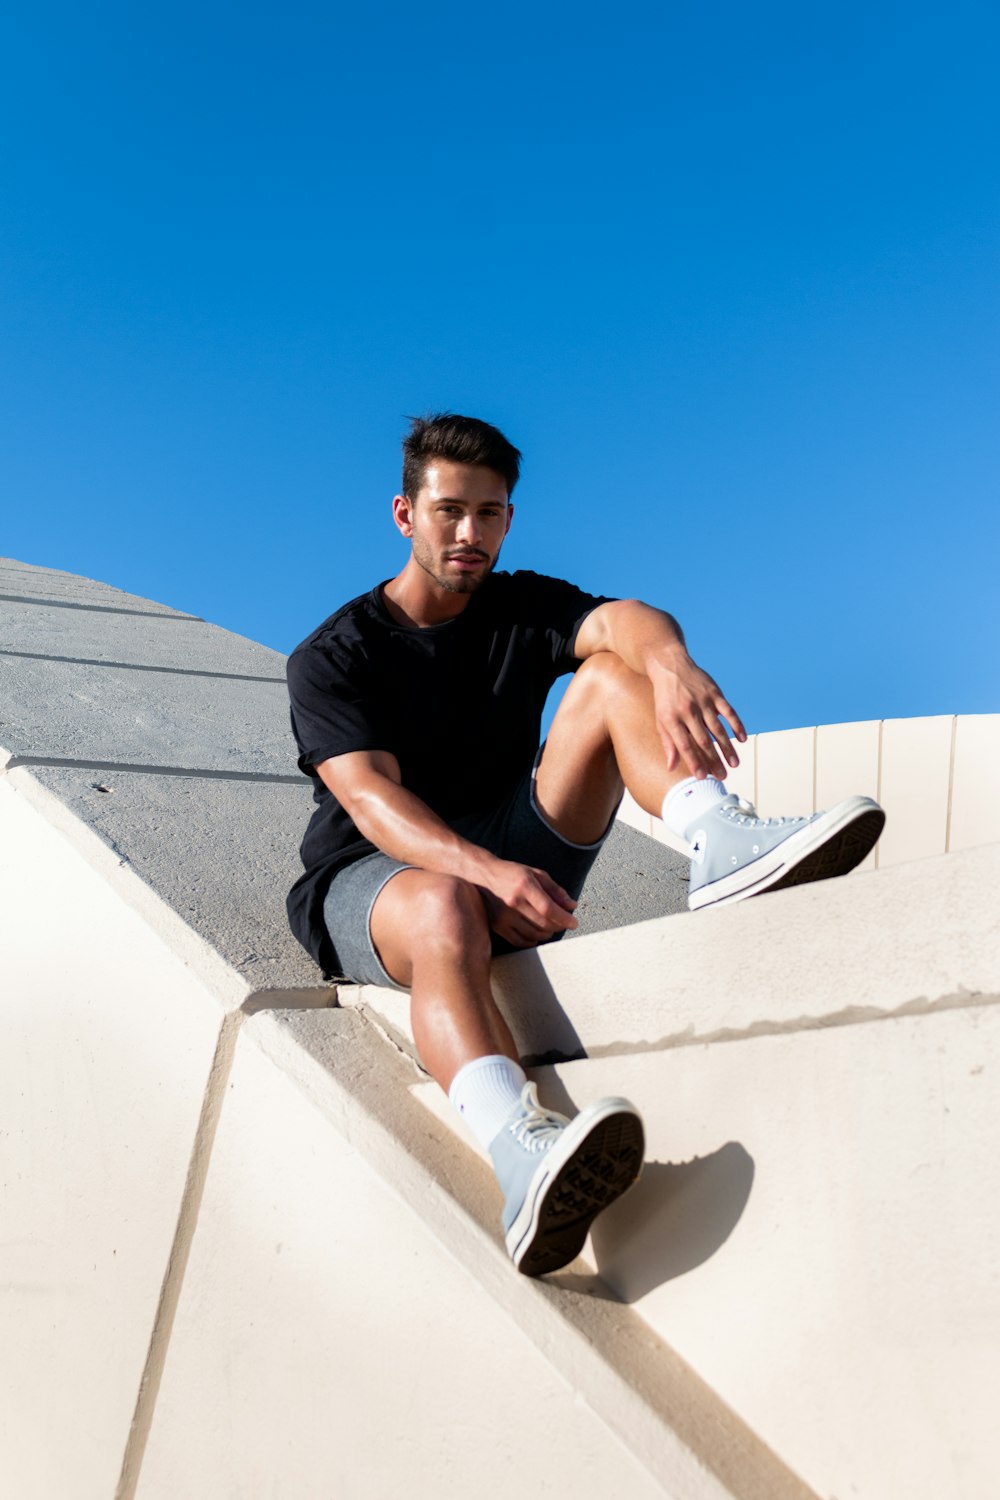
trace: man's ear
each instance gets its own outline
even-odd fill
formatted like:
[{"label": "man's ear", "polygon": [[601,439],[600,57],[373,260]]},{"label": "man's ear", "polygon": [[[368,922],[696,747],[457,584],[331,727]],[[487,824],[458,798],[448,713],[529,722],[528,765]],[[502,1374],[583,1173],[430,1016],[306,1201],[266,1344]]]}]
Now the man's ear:
[{"label": "man's ear", "polygon": [[508,501],[507,512],[507,518],[504,536],[506,537],[509,532],[514,512],[514,508],[512,503]]},{"label": "man's ear", "polygon": [[392,506],[394,522],[403,536],[409,538],[413,533],[413,505],[409,497],[398,494],[393,498]]}]

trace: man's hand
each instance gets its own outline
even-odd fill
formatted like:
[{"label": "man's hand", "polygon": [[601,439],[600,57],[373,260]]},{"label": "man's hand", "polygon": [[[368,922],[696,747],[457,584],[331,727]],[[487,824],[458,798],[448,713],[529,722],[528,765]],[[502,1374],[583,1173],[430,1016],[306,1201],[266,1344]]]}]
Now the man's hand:
[{"label": "man's hand", "polygon": [[724,780],[727,765],[734,768],[740,763],[724,719],[741,742],[746,740],[746,732],[738,715],[713,679],[694,663],[683,647],[677,646],[650,662],[648,670],[653,689],[656,726],[665,747],[668,771],[673,772],[682,763],[698,780],[712,775]]},{"label": "man's hand", "polygon": [[488,868],[489,883],[479,885],[486,903],[491,930],[517,948],[533,947],[564,931],[575,929],[578,925],[573,913],[576,903],[544,870],[494,858]]},{"label": "man's hand", "polygon": [[320,777],[345,808],[363,836],[392,857],[419,868],[455,875],[478,887],[485,898],[491,928],[515,947],[531,947],[578,925],[573,913],[576,902],[543,870],[503,860],[460,837],[412,793],[402,786],[398,761],[386,751],[352,752],[317,765]]}]

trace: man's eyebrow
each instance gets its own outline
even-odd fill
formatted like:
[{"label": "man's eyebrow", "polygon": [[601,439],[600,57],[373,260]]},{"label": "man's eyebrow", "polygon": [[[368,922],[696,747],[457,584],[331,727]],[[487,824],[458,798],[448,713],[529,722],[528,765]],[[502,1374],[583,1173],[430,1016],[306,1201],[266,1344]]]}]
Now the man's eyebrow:
[{"label": "man's eyebrow", "polygon": [[503,508],[510,502],[493,499],[470,500],[458,497],[438,496],[433,503],[444,504],[487,506],[495,508]]}]

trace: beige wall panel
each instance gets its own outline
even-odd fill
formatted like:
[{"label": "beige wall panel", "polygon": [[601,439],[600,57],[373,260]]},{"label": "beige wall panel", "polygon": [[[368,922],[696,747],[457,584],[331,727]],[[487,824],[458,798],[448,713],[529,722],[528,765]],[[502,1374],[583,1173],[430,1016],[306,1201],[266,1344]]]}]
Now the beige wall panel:
[{"label": "beige wall panel", "polygon": [[725,782],[727,792],[733,793],[752,803],[756,802],[756,761],[758,736],[750,735],[746,743],[742,745],[736,744],[735,747],[740,760],[739,766],[729,770]]},{"label": "beige wall panel", "polygon": [[880,800],[887,813],[887,824],[878,847],[879,868],[944,852],[947,826],[948,792],[954,719],[950,716],[885,721],[883,725]]},{"label": "beige wall panel", "polygon": [[648,1132],[647,1166],[640,1184],[595,1227],[594,1252],[603,1275],[819,1496],[852,1496],[859,1500],[994,1500],[1000,1477],[1000,1436],[994,1407],[1000,1382],[1000,1199],[982,1186],[994,1179],[1000,1108],[994,1065],[1000,1046],[1000,1008],[994,1007],[570,1064],[540,1072],[542,1100],[559,1109],[610,1093],[631,1097],[645,1113]]},{"label": "beige wall panel", "polygon": [[244,1035],[238,1048],[139,1486],[139,1500],[177,1500],[178,1496],[233,1500],[378,1500],[401,1495],[439,1500],[482,1494],[496,1500],[542,1494],[567,1500],[662,1496],[662,1491],[471,1278],[296,1087]]},{"label": "beige wall panel", "polygon": [[220,1015],[218,1006],[143,922],[7,782],[0,782],[0,993],[3,997],[4,1039],[0,1054],[4,1229],[0,1236],[3,1338],[0,1342],[0,1470],[4,1495],[24,1500],[109,1500],[115,1489],[175,1228]]},{"label": "beige wall panel", "polygon": [[[819,726],[816,732],[816,809],[825,809],[852,795],[868,796],[878,800],[879,786],[879,744],[880,722],[876,720],[832,725]],[[863,871],[876,867],[876,850],[872,852],[857,869]]]},{"label": "beige wall panel", "polygon": [[991,842],[1000,842],[1000,714],[958,716],[954,756],[949,849],[954,850]]},{"label": "beige wall panel", "polygon": [[813,781],[814,763],[814,729],[802,728],[757,735],[756,759],[757,767],[757,804],[759,813],[765,817],[807,814],[815,810]]}]

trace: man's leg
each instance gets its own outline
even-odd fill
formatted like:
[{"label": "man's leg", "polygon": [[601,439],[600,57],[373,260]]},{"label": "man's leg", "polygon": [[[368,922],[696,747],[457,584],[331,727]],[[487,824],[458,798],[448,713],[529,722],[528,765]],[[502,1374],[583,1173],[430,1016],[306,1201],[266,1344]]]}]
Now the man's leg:
[{"label": "man's leg", "polygon": [[711,778],[696,782],[683,767],[667,772],[665,752],[655,725],[651,684],[612,653],[601,652],[587,659],[577,671],[556,714],[536,775],[535,794],[544,817],[563,837],[580,844],[599,840],[609,823],[624,785],[645,811],[664,817],[672,831],[688,841],[693,856],[689,904],[693,908],[738,900],[760,892],[846,873],[863,860],[879,837],[885,820],[883,811],[870,798],[851,797],[822,813],[762,820],[751,807],[727,796],[724,783]]},{"label": "man's leg", "polygon": [[408,868],[395,875],[380,891],[371,913],[371,936],[382,963],[393,979],[411,990],[411,1018],[416,1046],[423,1065],[447,1093],[459,1069],[484,1055],[499,1055],[518,1061],[511,1033],[494,1000],[490,986],[491,940],[484,903],[478,890],[463,880]]},{"label": "man's leg", "polygon": [[643,1134],[640,1116],[626,1100],[611,1098],[590,1105],[572,1121],[543,1109],[518,1062],[514,1042],[490,989],[491,939],[484,902],[478,890],[463,880],[405,868],[383,884],[371,910],[370,935],[382,965],[393,980],[410,988],[413,1032],[420,1058],[491,1156],[505,1200],[502,1220],[507,1247],[518,1270],[534,1276],[558,1269],[579,1254],[594,1217],[636,1180],[642,1163]]},{"label": "man's leg", "polygon": [[659,816],[668,789],[690,775],[684,767],[668,773],[665,753],[654,723],[652,690],[647,678],[632,671],[620,658],[606,651],[588,658],[576,672],[555,715],[538,769],[535,786],[537,801],[548,822],[573,843],[590,844],[603,837],[625,787],[644,810]]}]

